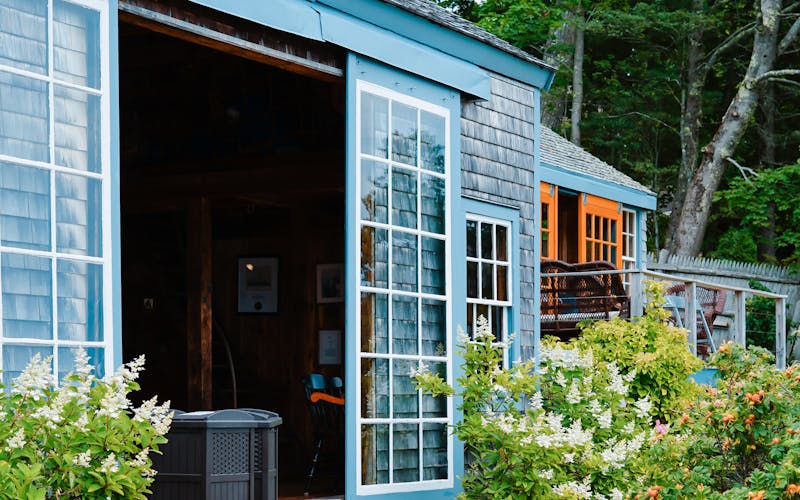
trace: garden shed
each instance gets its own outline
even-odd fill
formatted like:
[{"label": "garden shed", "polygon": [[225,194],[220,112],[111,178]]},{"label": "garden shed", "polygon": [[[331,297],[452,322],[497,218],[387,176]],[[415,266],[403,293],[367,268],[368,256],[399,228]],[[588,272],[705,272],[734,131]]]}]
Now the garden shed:
[{"label": "garden shed", "polygon": [[[0,0],[0,360],[6,379],[19,372],[33,353],[51,354],[60,375],[71,369],[73,347],[85,347],[101,375],[142,351],[148,358],[142,396],[154,393],[185,410],[248,406],[277,411],[282,417],[281,472],[304,474],[311,439],[308,407],[299,380],[314,372],[345,380],[344,490],[347,498],[453,498],[464,466],[463,448],[446,430],[460,416],[452,403],[422,396],[408,377],[422,362],[452,381],[460,370],[455,350],[456,326],[471,330],[483,314],[500,337],[517,332],[507,360],[533,357],[538,339],[539,261],[563,251],[567,259],[643,263],[644,210],[655,208],[654,194],[540,125],[540,95],[551,83],[555,69],[426,0]],[[632,241],[612,254],[581,253],[586,216],[613,219],[616,244]]]}]

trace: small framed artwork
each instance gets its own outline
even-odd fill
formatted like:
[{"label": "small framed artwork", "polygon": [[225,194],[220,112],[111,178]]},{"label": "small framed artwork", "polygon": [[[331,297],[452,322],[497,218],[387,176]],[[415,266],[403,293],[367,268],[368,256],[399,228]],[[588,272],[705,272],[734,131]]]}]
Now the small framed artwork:
[{"label": "small framed artwork", "polygon": [[238,262],[238,285],[237,308],[238,313],[261,314],[278,313],[278,276],[279,266],[278,259],[274,257],[239,257]]},{"label": "small framed artwork", "polygon": [[341,339],[341,330],[319,330],[319,365],[342,365]]},{"label": "small framed artwork", "polygon": [[322,264],[317,266],[317,303],[331,303],[344,301],[344,268],[343,264]]}]

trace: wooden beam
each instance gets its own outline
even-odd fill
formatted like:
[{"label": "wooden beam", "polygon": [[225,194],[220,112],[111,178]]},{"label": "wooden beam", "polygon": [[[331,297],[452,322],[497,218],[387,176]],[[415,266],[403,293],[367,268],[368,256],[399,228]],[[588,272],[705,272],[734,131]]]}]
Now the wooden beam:
[{"label": "wooden beam", "polygon": [[207,410],[212,408],[212,233],[212,220],[209,200],[201,197],[193,200],[188,204],[187,215],[187,364],[188,375],[187,400],[191,410]]},{"label": "wooden beam", "polygon": [[[249,33],[256,28],[241,29],[237,26],[232,26],[219,21],[225,15],[221,13],[204,14],[202,8],[196,6],[182,7],[175,5],[166,5],[148,0],[122,0],[119,4],[119,20],[180,39],[290,71],[326,81],[341,81],[344,75],[343,64],[343,57],[322,44],[317,43],[310,47],[311,42],[282,33],[280,39],[267,28],[261,26],[258,33]],[[247,38],[253,38],[259,42],[251,41]]]}]

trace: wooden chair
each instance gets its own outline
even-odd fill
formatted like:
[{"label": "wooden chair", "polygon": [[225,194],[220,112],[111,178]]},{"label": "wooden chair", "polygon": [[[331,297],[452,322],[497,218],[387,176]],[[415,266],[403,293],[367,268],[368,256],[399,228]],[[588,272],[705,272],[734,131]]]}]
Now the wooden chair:
[{"label": "wooden chair", "polygon": [[309,407],[312,421],[313,437],[313,446],[312,461],[309,467],[304,493],[309,496],[312,481],[318,476],[321,465],[326,464],[330,465],[330,470],[328,476],[333,477],[337,486],[343,475],[343,456],[337,456],[343,452],[344,436],[344,407],[343,386],[341,378],[334,377],[328,381],[323,374],[313,373],[303,377],[302,382]]},{"label": "wooden chair", "polygon": [[[704,357],[716,351],[716,347],[713,337],[713,326],[715,318],[723,313],[727,295],[725,291],[696,286],[695,320],[697,324],[697,350],[699,356]],[[683,327],[688,323],[685,317],[685,305],[686,284],[679,283],[667,289],[666,293],[668,304],[673,310],[673,321],[679,326]]]}]

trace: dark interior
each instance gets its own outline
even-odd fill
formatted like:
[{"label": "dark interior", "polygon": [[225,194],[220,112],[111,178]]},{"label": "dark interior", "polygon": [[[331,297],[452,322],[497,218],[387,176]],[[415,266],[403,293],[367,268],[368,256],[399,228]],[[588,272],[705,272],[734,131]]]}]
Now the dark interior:
[{"label": "dark interior", "polygon": [[[233,407],[231,364],[236,371],[238,406],[277,411],[283,419],[279,445],[281,478],[304,476],[311,443],[311,426],[308,407],[300,380],[310,372],[343,377],[343,365],[319,365],[319,330],[344,330],[344,302],[316,303],[317,265],[344,262],[344,84],[325,82],[123,23],[120,27],[120,60],[123,347],[125,360],[143,352],[148,357],[139,398],[155,395],[172,401],[173,408],[192,409],[187,394],[187,304],[195,280],[189,266],[199,253],[211,251],[213,311],[213,408]],[[240,256],[278,258],[278,310],[271,314],[244,314],[237,312],[238,260]],[[210,210],[211,249],[192,245],[198,222],[189,210],[205,202]],[[228,361],[226,341],[233,361]]]},{"label": "dark interior", "polygon": [[578,243],[579,239],[578,230],[578,195],[565,189],[560,188],[558,192],[558,259],[570,263],[578,262]]}]

